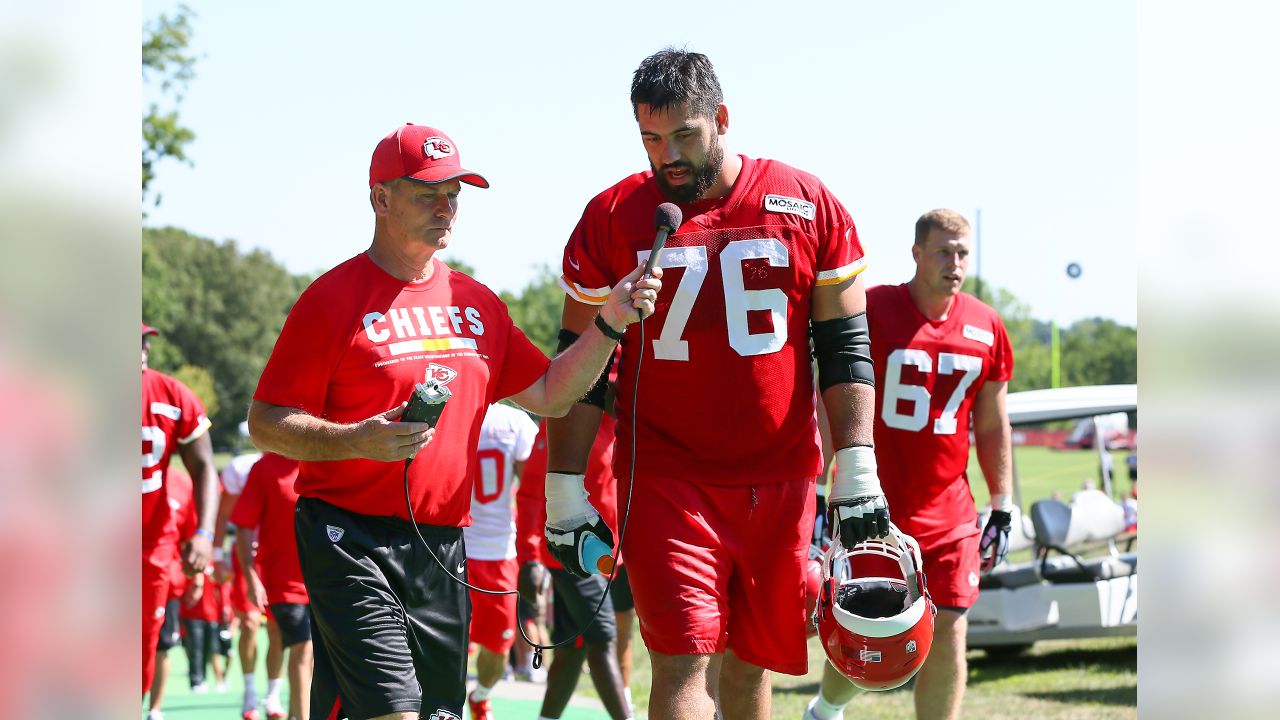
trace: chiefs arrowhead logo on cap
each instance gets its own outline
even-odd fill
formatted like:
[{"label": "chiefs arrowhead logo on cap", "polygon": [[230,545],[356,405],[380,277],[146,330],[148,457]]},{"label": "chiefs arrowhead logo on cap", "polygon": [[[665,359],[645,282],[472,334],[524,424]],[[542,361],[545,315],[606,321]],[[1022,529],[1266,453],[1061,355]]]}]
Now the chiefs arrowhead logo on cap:
[{"label": "chiefs arrowhead logo on cap", "polygon": [[434,381],[441,385],[447,384],[457,376],[457,371],[451,368],[432,362],[425,371],[425,380],[430,381]]},{"label": "chiefs arrowhead logo on cap", "polygon": [[451,142],[446,138],[438,136],[434,136],[424,140],[423,151],[426,156],[434,160],[437,160],[454,155],[455,151]]}]

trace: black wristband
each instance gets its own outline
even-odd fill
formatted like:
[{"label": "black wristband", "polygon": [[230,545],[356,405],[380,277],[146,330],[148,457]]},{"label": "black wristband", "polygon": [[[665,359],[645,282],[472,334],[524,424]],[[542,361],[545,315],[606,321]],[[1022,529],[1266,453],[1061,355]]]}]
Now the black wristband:
[{"label": "black wristband", "polygon": [[608,323],[604,321],[601,315],[597,313],[594,323],[597,328],[607,337],[616,341],[620,341],[624,338],[624,333],[613,329]]}]

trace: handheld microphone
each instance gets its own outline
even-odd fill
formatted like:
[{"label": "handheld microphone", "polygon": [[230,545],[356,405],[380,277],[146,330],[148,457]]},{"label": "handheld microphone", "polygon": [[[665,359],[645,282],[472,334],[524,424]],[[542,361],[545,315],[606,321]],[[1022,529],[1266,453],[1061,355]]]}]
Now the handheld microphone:
[{"label": "handheld microphone", "polygon": [[659,205],[656,210],[654,223],[656,230],[656,236],[651,253],[646,263],[643,277],[651,277],[653,269],[664,246],[668,235],[676,231],[682,223],[682,213],[679,207],[672,203],[666,202]]}]

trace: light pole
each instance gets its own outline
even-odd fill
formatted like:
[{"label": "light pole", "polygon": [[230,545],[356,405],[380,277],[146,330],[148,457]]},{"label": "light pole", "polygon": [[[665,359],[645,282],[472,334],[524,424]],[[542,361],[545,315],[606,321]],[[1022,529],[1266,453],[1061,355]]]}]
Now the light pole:
[{"label": "light pole", "polygon": [[[1051,320],[1051,388],[1059,388],[1061,384],[1060,357],[1060,345],[1059,328],[1055,311],[1054,316]],[[1078,279],[1082,272],[1081,266],[1075,262],[1070,262],[1065,269],[1069,279]]]}]

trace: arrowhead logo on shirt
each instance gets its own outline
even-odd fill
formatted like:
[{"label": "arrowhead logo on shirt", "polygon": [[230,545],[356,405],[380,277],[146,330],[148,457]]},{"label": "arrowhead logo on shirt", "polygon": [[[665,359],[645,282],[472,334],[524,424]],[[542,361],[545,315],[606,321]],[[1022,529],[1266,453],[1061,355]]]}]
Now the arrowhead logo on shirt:
[{"label": "arrowhead logo on shirt", "polygon": [[459,716],[449,711],[442,709],[438,709],[429,716],[428,720],[462,720]]},{"label": "arrowhead logo on shirt", "polygon": [[428,366],[425,372],[425,380],[430,381],[434,381],[441,385],[445,385],[455,378],[458,374],[456,370],[440,364],[432,362]]},{"label": "arrowhead logo on shirt", "polygon": [[342,528],[330,525],[326,525],[326,531],[327,535],[332,542],[336,543],[340,541],[344,534],[344,529]]}]

